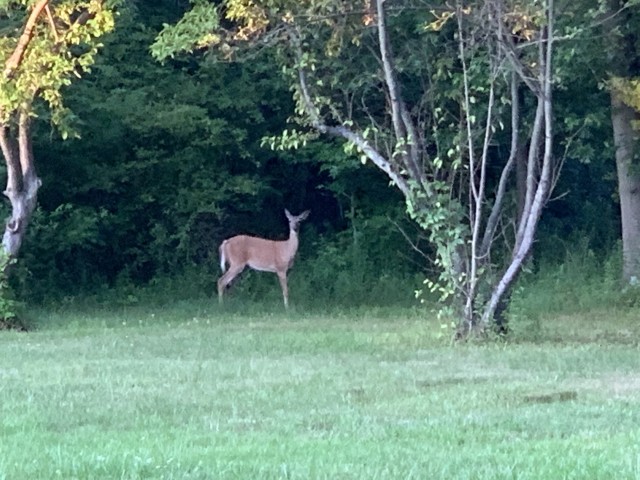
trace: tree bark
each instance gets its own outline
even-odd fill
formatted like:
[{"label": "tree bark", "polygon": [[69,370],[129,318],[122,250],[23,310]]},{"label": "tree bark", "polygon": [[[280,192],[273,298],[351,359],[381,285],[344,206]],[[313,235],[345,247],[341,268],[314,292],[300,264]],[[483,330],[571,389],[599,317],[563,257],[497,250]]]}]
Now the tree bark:
[{"label": "tree bark", "polygon": [[622,102],[613,90],[611,96],[611,116],[614,135],[615,152],[619,191],[622,225],[623,261],[623,278],[625,282],[637,282],[640,277],[640,165],[634,165],[633,158],[636,150],[637,136],[632,123],[640,117],[633,109]]},{"label": "tree bark", "polygon": [[523,214],[525,209],[527,185],[527,161],[526,152],[521,148],[515,153],[516,171],[516,182],[517,204],[517,225],[521,222]]},{"label": "tree bark", "polygon": [[7,167],[7,186],[4,193],[11,203],[11,215],[6,222],[2,243],[5,254],[12,258],[17,256],[23,241],[27,226],[35,209],[37,202],[37,193],[41,183],[36,174],[31,144],[30,125],[31,120],[26,110],[19,114],[17,144],[10,136],[10,128],[5,126],[0,129],[0,143]]}]

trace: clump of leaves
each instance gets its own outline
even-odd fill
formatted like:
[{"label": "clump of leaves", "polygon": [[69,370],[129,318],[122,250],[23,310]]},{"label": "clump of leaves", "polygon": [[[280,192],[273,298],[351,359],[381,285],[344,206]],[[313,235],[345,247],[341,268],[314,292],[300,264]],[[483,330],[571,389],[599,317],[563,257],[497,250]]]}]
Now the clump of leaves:
[{"label": "clump of leaves", "polygon": [[27,329],[25,323],[18,315],[18,311],[20,307],[20,303],[15,298],[14,292],[8,280],[8,272],[11,268],[15,260],[4,253],[0,253],[0,330],[4,330],[13,329],[23,331]]}]

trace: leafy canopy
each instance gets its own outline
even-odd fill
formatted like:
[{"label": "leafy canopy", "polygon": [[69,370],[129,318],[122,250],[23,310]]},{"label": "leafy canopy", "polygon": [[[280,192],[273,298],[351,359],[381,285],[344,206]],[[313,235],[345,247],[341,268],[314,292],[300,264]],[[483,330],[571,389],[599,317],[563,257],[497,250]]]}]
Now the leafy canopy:
[{"label": "leafy canopy", "polygon": [[71,132],[67,120],[70,114],[64,104],[62,90],[74,79],[89,71],[100,45],[99,38],[114,28],[114,15],[115,1],[89,0],[71,0],[49,1],[35,20],[32,31],[28,32],[28,22],[38,2],[25,0],[17,1],[1,0],[0,8],[7,17],[0,22],[0,61],[6,67],[24,42],[28,42],[20,60],[10,71],[8,66],[0,79],[0,122],[6,126],[16,112],[25,109],[31,112],[33,100],[43,99],[51,110],[51,122],[60,127],[64,138]]}]

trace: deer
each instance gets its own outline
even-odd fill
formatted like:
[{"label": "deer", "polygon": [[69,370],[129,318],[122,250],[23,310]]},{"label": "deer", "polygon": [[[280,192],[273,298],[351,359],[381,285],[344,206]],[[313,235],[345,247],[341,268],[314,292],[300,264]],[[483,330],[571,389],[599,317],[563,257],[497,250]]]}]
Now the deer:
[{"label": "deer", "polygon": [[[273,272],[277,274],[282,290],[285,308],[288,308],[288,296],[287,273],[292,266],[299,245],[298,232],[300,223],[308,217],[310,210],[306,210],[296,217],[285,208],[285,214],[289,223],[289,239],[280,241],[270,240],[258,237],[245,235],[238,235],[224,240],[219,247],[220,265],[223,275],[218,279],[217,284],[219,303],[223,304],[223,296],[225,288],[247,267],[257,271]],[[226,264],[230,267],[225,271]]]}]

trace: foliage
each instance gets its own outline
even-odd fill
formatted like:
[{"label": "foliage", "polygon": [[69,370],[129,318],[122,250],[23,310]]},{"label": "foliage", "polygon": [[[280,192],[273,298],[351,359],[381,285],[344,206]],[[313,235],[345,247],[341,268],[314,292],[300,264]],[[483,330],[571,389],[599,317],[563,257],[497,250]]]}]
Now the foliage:
[{"label": "foliage", "polygon": [[[320,234],[330,236],[349,226],[349,219],[340,212],[352,200],[360,202],[363,214],[376,210],[384,219],[388,206],[398,200],[382,179],[374,175],[353,175],[341,150],[331,143],[319,143],[296,152],[272,152],[260,146],[262,137],[275,132],[285,123],[291,104],[285,87],[269,63],[257,62],[251,65],[199,63],[177,60],[159,66],[141,46],[150,43],[161,23],[175,19],[179,13],[173,2],[138,4],[122,7],[115,32],[105,39],[103,51],[85,82],[71,85],[64,95],[76,115],[75,127],[82,137],[62,143],[40,124],[35,139],[35,150],[43,180],[39,209],[34,216],[19,272],[14,281],[21,296],[58,301],[84,294],[100,296],[103,289],[118,288],[123,297],[120,301],[105,293],[111,301],[127,303],[146,298],[144,285],[162,285],[160,297],[190,291],[197,296],[209,293],[219,273],[216,247],[224,237],[242,232],[280,239],[284,232],[282,208],[296,211],[311,207],[315,229],[309,244]],[[400,243],[375,247],[379,250],[395,251],[405,247]],[[254,287],[252,295],[258,298],[261,291]],[[271,287],[272,281],[258,279]],[[190,289],[190,281],[200,288]],[[306,259],[314,255],[307,249]],[[414,268],[403,264],[401,270]]]},{"label": "foliage", "polygon": [[[361,306],[381,306],[410,305],[414,303],[412,292],[418,284],[415,271],[407,261],[414,258],[407,254],[403,244],[404,240],[397,228],[390,228],[388,218],[373,215],[351,219],[352,228],[333,235],[328,239],[321,238],[312,244],[312,248],[307,248],[309,257],[302,258],[291,275],[292,297],[299,299],[298,304],[311,307],[340,305],[344,307]],[[397,246],[395,250],[388,247],[393,245]],[[401,216],[397,221],[404,221]]]},{"label": "foliage", "polygon": [[[374,36],[360,28],[364,4],[350,5],[343,2],[333,2],[329,5],[321,5],[317,2],[306,2],[302,4],[282,4],[243,2],[229,2],[224,10],[226,19],[234,24],[232,28],[215,30],[218,39],[212,43],[219,55],[227,58],[231,55],[242,55],[246,50],[245,45],[253,46],[272,43],[280,47],[277,57],[285,75],[294,85],[300,68],[309,76],[308,84],[313,86],[313,103],[319,106],[319,114],[351,127],[356,131],[362,126],[364,137],[387,146],[389,150],[405,148],[401,144],[395,145],[384,126],[384,113],[374,104],[384,102],[375,86],[380,80],[379,64],[369,50]],[[417,182],[412,186],[403,178],[401,186],[406,194],[410,212],[419,217],[424,227],[431,231],[431,238],[437,243],[443,229],[450,235],[451,219],[459,209],[455,207],[447,182],[432,183],[427,190],[440,191],[438,200],[432,201],[433,193],[426,194],[423,182]],[[178,27],[165,27],[154,47],[154,54],[161,59],[184,48],[185,37],[190,35],[194,45],[200,44],[205,32],[190,31],[188,35]],[[303,145],[315,135],[294,129],[284,129],[278,138],[272,137],[265,142],[273,148],[288,148]],[[304,93],[295,86],[296,120],[303,127],[310,126],[305,105]],[[368,114],[360,115],[360,109],[352,110],[353,116],[344,116],[340,99],[361,98]],[[305,50],[298,59],[292,59],[286,43],[298,36],[305,41]],[[413,68],[420,72],[428,69],[425,56],[407,61],[405,75]],[[402,16],[400,31],[413,31],[424,13],[417,9],[418,19],[412,18],[413,27],[406,16]],[[418,56],[422,49],[417,46],[422,39],[403,36],[407,43],[403,50],[416,52]],[[346,153],[358,152],[364,162],[368,161],[361,144],[346,142],[345,149]],[[439,249],[452,248],[442,241]],[[359,73],[355,80],[352,74],[356,69]],[[424,108],[425,117],[429,118],[428,109]],[[448,261],[439,255],[440,263]],[[350,44],[345,40],[353,34]],[[423,208],[426,201],[431,208]]]},{"label": "foliage", "polygon": [[[175,58],[175,51],[192,51],[196,49],[205,47],[212,43],[217,43],[219,37],[214,33],[219,24],[219,20],[216,5],[205,2],[196,2],[191,10],[187,11],[173,29],[174,33],[169,39],[167,36],[161,36],[153,45],[153,54],[158,58],[164,60],[168,58]],[[194,38],[198,39],[194,42]]]},{"label": "foliage", "polygon": [[[89,71],[100,47],[99,38],[114,28],[113,1],[105,8],[100,0],[70,0],[56,3],[54,12],[56,24],[53,26],[42,20],[36,24],[32,39],[19,64],[8,76],[6,70],[0,90],[0,121],[4,125],[8,124],[13,114],[27,105],[31,105],[35,97],[44,100],[49,108],[51,121],[60,127],[64,139],[72,133],[68,120],[72,113],[64,105],[62,92],[63,88],[71,84],[71,79]],[[0,38],[0,62],[6,66],[20,39],[19,31],[12,31],[10,35],[5,35]],[[10,10],[11,16],[18,16],[25,5],[33,2],[20,2],[24,5],[11,5]],[[77,21],[80,14],[88,15],[91,19],[85,23]]]},{"label": "foliage", "polygon": [[[512,284],[530,250],[542,208],[548,197],[554,161],[552,142],[544,142],[543,167],[533,168],[544,124],[546,139],[552,138],[551,93],[551,39],[546,37],[548,24],[553,39],[553,9],[546,4],[529,10],[518,5],[459,3],[435,23],[425,6],[409,1],[388,9],[380,2],[254,2],[230,0],[221,4],[217,15],[209,12],[211,24],[219,23],[208,43],[219,58],[241,58],[244,53],[271,47],[293,93],[295,130],[285,129],[279,137],[265,140],[273,148],[296,148],[323,133],[342,139],[346,151],[358,154],[363,163],[370,162],[383,171],[404,196],[408,211],[429,235],[440,271],[439,282],[429,282],[432,291],[439,291],[444,302],[450,298],[458,302],[461,324],[471,328],[488,323]],[[534,117],[532,110],[521,116],[512,107],[512,140],[506,159],[488,155],[497,131],[504,130],[506,106],[521,102],[516,90],[520,82],[535,99],[545,120],[530,121],[528,182],[522,218],[517,218],[514,208],[509,221],[504,217],[505,187],[521,142],[517,134],[525,119]],[[186,33],[181,24],[164,28],[152,50],[158,59],[203,45],[206,32],[196,27]],[[490,260],[498,221],[518,223],[511,258],[494,266]],[[547,44],[549,49],[525,48],[515,56],[512,42],[522,39]],[[497,170],[495,199],[486,193],[489,166]],[[499,14],[487,13],[494,7]]]},{"label": "foliage", "polygon": [[[631,285],[621,288],[619,276],[622,255],[619,248],[613,250],[605,257],[597,254],[590,248],[586,238],[562,245],[561,250],[562,259],[550,259],[543,262],[518,284],[509,309],[510,325],[515,338],[530,340],[541,339],[549,318],[565,317],[596,316],[611,312],[635,311],[640,304],[640,289]],[[585,330],[592,328],[585,319]],[[585,331],[585,336],[594,333]]]},{"label": "foliage", "polygon": [[[608,83],[608,88],[617,95],[622,102],[636,111],[640,113],[640,77],[628,77],[624,78],[620,77],[612,77]],[[640,122],[635,121],[633,126],[636,130],[640,130]]]},{"label": "foliage", "polygon": [[[271,156],[258,151],[260,129],[267,129],[277,118],[277,94],[272,105],[261,105],[260,99],[278,91],[278,85],[263,75],[264,67],[259,65],[253,72],[229,66],[175,64],[169,71],[154,62],[140,46],[149,43],[155,33],[137,21],[146,13],[130,9],[119,19],[119,30],[106,41],[104,54],[86,83],[69,88],[69,101],[82,119],[82,138],[63,144],[50,139],[43,131],[36,146],[45,186],[41,194],[41,207],[27,262],[33,276],[45,278],[55,274],[64,263],[68,280],[58,284],[71,291],[112,284],[120,274],[139,282],[149,281],[155,275],[179,272],[182,265],[205,264],[221,238],[229,232],[223,221],[230,211],[241,214],[261,208],[261,202],[273,201],[274,191],[261,177],[261,162],[270,162]],[[54,232],[65,232],[55,242]],[[81,244],[73,239],[83,237]]]},{"label": "foliage", "polygon": [[[15,304],[7,277],[14,270],[9,266],[16,259],[37,202],[37,193],[41,185],[34,162],[31,125],[38,112],[38,106],[43,103],[47,104],[50,122],[59,128],[65,140],[72,130],[68,120],[71,114],[63,102],[63,88],[71,84],[71,79],[89,71],[100,46],[99,38],[114,28],[114,2],[69,0],[56,2],[41,0],[37,2],[14,2],[2,5],[9,20],[1,19],[0,61],[4,68],[0,80],[0,144],[6,168],[6,188],[3,192],[11,204],[11,216],[6,221],[2,244],[2,259],[0,263],[0,312],[4,323],[16,324]],[[22,18],[17,29],[12,23],[13,17]]]},{"label": "foliage", "polygon": [[[148,301],[168,304],[173,299],[209,297],[219,272],[215,251],[222,237],[242,232],[280,239],[285,233],[281,209],[313,209],[292,274],[292,302],[302,306],[335,304],[335,293],[349,306],[384,299],[394,304],[407,302],[416,287],[416,276],[426,275],[437,288],[446,287],[433,263],[438,247],[397,211],[404,209],[405,199],[376,168],[353,144],[321,139],[304,125],[293,125],[295,104],[277,67],[283,59],[263,44],[250,52],[226,18],[220,41],[230,46],[221,56],[197,43],[188,46],[205,54],[186,58],[165,53],[194,37],[189,29],[199,29],[205,39],[215,18],[202,15],[183,25],[179,40],[170,38],[170,26],[154,45],[166,39],[164,66],[152,61],[147,48],[165,24],[175,24],[185,12],[187,2],[139,0],[121,5],[114,32],[99,41],[105,45],[84,81],[63,88],[64,104],[75,114],[66,118],[69,130],[81,135],[63,144],[43,121],[34,126],[34,149],[43,183],[38,204],[13,282],[19,297],[62,304],[79,301],[78,296],[109,305],[134,305]],[[619,221],[607,91],[598,85],[602,56],[588,36],[571,37],[567,30],[558,55],[556,106],[558,156],[563,158],[566,175],[558,178],[557,193],[545,212],[530,269],[566,261],[559,243],[583,239],[599,259],[612,251],[618,236]],[[460,177],[465,175],[457,132],[460,116],[460,73],[453,38],[453,22],[445,22],[437,32],[423,29],[435,17],[422,9],[417,14],[391,15],[397,64],[407,98],[436,129],[429,151],[443,209],[426,210],[428,224],[457,225],[469,213],[458,203],[467,199],[460,185],[442,173],[456,163]],[[367,13],[364,2],[323,2],[335,13],[306,26],[318,34],[314,57],[305,60],[316,69],[314,80],[332,78],[314,86],[318,100],[334,102],[345,98],[353,105],[367,105],[366,115],[355,115],[352,125],[367,127],[370,117],[381,118],[384,103],[378,66],[369,49],[375,40],[374,29],[364,25]],[[250,298],[257,310],[265,299],[280,300],[277,283],[270,275],[246,274],[240,280],[233,295],[236,308]],[[497,127],[490,153],[498,165],[505,161],[508,130]],[[510,245],[505,236],[511,226],[504,222],[493,259],[498,267]],[[263,139],[298,141],[300,149],[269,151]],[[278,2],[293,12],[305,10],[315,15],[320,2]],[[415,252],[387,217],[400,224],[427,257]],[[486,92],[475,91],[474,116],[481,118]],[[381,143],[385,138],[380,126],[367,129],[367,140]],[[571,21],[587,7],[578,1],[564,20]],[[443,306],[425,288],[427,308]],[[426,78],[434,87],[426,97],[419,96]],[[484,63],[473,64],[473,74],[482,79]],[[506,203],[515,212],[518,197],[513,192]],[[250,63],[228,64],[228,58],[250,58]],[[497,183],[497,170],[490,168],[489,185]],[[210,10],[214,2],[197,2],[198,8]],[[325,104],[321,104],[326,115],[338,115]],[[37,108],[41,119],[50,119],[45,109]],[[17,27],[17,17],[2,19]],[[457,232],[460,238],[469,234],[466,228]],[[288,68],[285,80],[297,71]],[[290,139],[277,135],[286,129]],[[522,109],[533,111],[528,100]]]},{"label": "foliage", "polygon": [[22,305],[15,298],[15,294],[11,285],[8,280],[8,275],[7,273],[16,261],[0,251],[0,272],[4,272],[0,276],[0,330],[9,329],[17,329],[21,330],[26,328],[23,319],[19,318],[18,311]]}]

